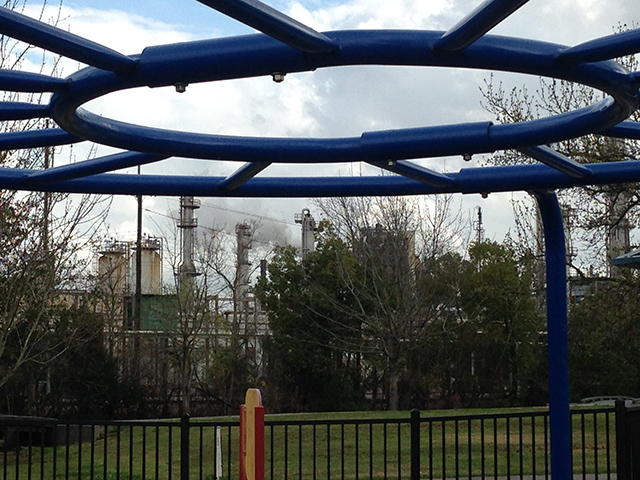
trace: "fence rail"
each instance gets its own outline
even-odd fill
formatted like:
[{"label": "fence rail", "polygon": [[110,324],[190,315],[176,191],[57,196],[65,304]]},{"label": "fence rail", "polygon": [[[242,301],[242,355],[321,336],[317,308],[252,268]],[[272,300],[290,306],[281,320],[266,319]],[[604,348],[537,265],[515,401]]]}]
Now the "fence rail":
[{"label": "fence rail", "polygon": [[[275,417],[267,419],[265,427],[265,474],[267,478],[283,480],[347,479],[382,478],[387,479],[482,478],[550,478],[548,412],[544,410],[524,410],[500,414],[433,416],[431,412],[412,411],[410,416],[371,419],[351,418],[291,420]],[[99,422],[59,422],[53,419],[0,417],[2,448],[0,454],[1,480],[62,479],[210,480],[238,478],[239,422],[182,418],[174,420]],[[573,454],[573,473],[584,478],[611,479],[616,470],[616,425],[614,408],[572,410]]]}]

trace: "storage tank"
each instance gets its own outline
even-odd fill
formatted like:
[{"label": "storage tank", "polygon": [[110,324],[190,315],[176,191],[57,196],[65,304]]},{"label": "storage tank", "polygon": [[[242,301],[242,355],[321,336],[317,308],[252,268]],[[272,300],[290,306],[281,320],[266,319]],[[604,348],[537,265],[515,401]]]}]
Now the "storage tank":
[{"label": "storage tank", "polygon": [[105,242],[102,248],[99,252],[98,267],[99,282],[98,283],[100,289],[109,294],[121,294],[125,292],[127,288],[127,269],[128,243],[110,240]]},{"label": "storage tank", "polygon": [[[160,295],[162,292],[162,239],[155,237],[147,237],[142,240],[141,259],[141,293],[144,295]],[[135,255],[131,255],[132,269],[131,267],[132,274],[131,281],[132,287],[132,291],[135,291],[136,284],[135,275]],[[133,246],[135,249],[135,242]]]}]

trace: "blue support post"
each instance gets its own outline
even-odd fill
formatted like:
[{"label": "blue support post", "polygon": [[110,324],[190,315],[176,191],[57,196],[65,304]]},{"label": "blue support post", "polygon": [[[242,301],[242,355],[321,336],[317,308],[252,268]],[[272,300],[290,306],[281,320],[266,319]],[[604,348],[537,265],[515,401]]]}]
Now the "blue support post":
[{"label": "blue support post", "polygon": [[24,181],[28,183],[35,183],[39,184],[64,181],[121,169],[153,163],[166,159],[169,157],[136,152],[123,152],[106,156],[63,165],[42,170],[36,170],[24,176]]},{"label": "blue support post", "polygon": [[340,47],[335,41],[303,24],[287,16],[281,12],[257,0],[197,0],[202,3],[221,12],[230,17],[235,19],[291,46],[307,53],[320,53],[336,50]]},{"label": "blue support post", "polygon": [[587,177],[592,175],[592,173],[585,165],[581,164],[553,149],[545,146],[534,146],[530,147],[525,147],[517,149],[522,153],[550,166],[572,177],[579,178]]},{"label": "blue support post", "polygon": [[566,282],[566,252],[563,220],[556,193],[548,192],[535,192],[544,228],[545,238],[547,309],[549,397],[551,448],[551,469],[554,480],[568,480],[572,478],[572,461],[571,428],[569,401],[568,340],[567,325],[568,312]]},{"label": "blue support post", "polygon": [[237,188],[245,183],[265,169],[271,164],[268,162],[261,162],[257,163],[247,163],[235,172],[220,182],[217,186],[224,189],[233,190]]},{"label": "blue support post", "polygon": [[471,13],[443,35],[436,44],[436,48],[447,51],[459,51],[465,48],[477,40],[513,13],[529,0],[487,0],[481,4]]}]

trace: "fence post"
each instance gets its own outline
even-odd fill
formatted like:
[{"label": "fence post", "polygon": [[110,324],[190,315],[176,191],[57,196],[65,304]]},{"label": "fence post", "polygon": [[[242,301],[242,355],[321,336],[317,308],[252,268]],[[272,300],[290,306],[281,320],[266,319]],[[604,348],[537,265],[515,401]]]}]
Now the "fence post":
[{"label": "fence post", "polygon": [[410,432],[411,442],[410,450],[411,458],[411,480],[420,480],[420,429],[421,425],[420,418],[420,411],[414,408],[411,412]]},{"label": "fence post", "polygon": [[189,442],[190,424],[190,418],[188,414],[184,414],[181,418],[180,427],[181,434],[180,447],[180,454],[181,462],[180,464],[181,480],[188,480],[190,468],[189,461],[190,446]]},{"label": "fence post", "polygon": [[616,444],[616,456],[617,476],[618,480],[631,480],[631,470],[629,445],[627,431],[626,408],[624,400],[616,400],[615,405]]}]

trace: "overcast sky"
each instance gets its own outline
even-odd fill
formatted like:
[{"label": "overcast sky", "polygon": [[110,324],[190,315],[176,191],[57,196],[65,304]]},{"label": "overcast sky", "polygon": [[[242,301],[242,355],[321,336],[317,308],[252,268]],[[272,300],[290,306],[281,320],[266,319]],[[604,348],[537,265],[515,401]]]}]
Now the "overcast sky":
[{"label": "overcast sky", "polygon": [[[270,77],[189,86],[182,95],[169,88],[135,90],[108,95],[87,105],[90,110],[121,120],[152,126],[182,130],[236,135],[329,137],[359,135],[364,131],[404,127],[446,124],[494,119],[481,106],[479,88],[488,77],[488,72],[428,68],[348,67],[287,76],[283,83],[275,84]],[[140,53],[145,46],[217,37],[254,33],[251,29],[193,0],[66,0],[63,6],[60,27],[126,54]],[[404,29],[447,30],[480,2],[475,0],[267,0],[268,4],[317,30],[358,29]],[[640,21],[640,2],[635,0],[532,0],[490,33],[515,36],[572,45],[612,33],[618,24],[637,25]],[[203,199],[203,208],[197,212],[201,225],[234,227],[237,222],[262,218],[262,236],[299,244],[297,227],[293,226],[293,215],[306,206],[313,208],[311,201],[301,200],[217,199]],[[494,194],[485,199],[475,196],[461,197],[462,207],[471,211],[475,205],[483,206],[486,231],[489,237],[502,240],[512,223],[511,194]],[[237,168],[236,164],[173,159],[143,168],[143,173],[227,175]],[[130,198],[117,201],[110,219],[111,235],[129,239],[135,232],[135,202]],[[156,228],[177,205],[176,198],[145,198],[145,231],[157,234]],[[462,162],[458,157],[425,160],[425,165],[440,171],[458,170]],[[307,175],[310,167],[290,166],[269,168],[264,174]],[[366,167],[340,165],[335,173],[346,175],[377,172]],[[512,75],[499,74],[498,79],[514,85],[537,80]],[[87,155],[88,145],[76,145],[72,155],[79,161]],[[26,13],[35,14],[40,1],[30,0]],[[72,61],[64,65],[64,76],[79,68]],[[97,155],[112,153],[110,148],[98,147]],[[326,173],[326,167],[315,170],[317,174]]]}]

